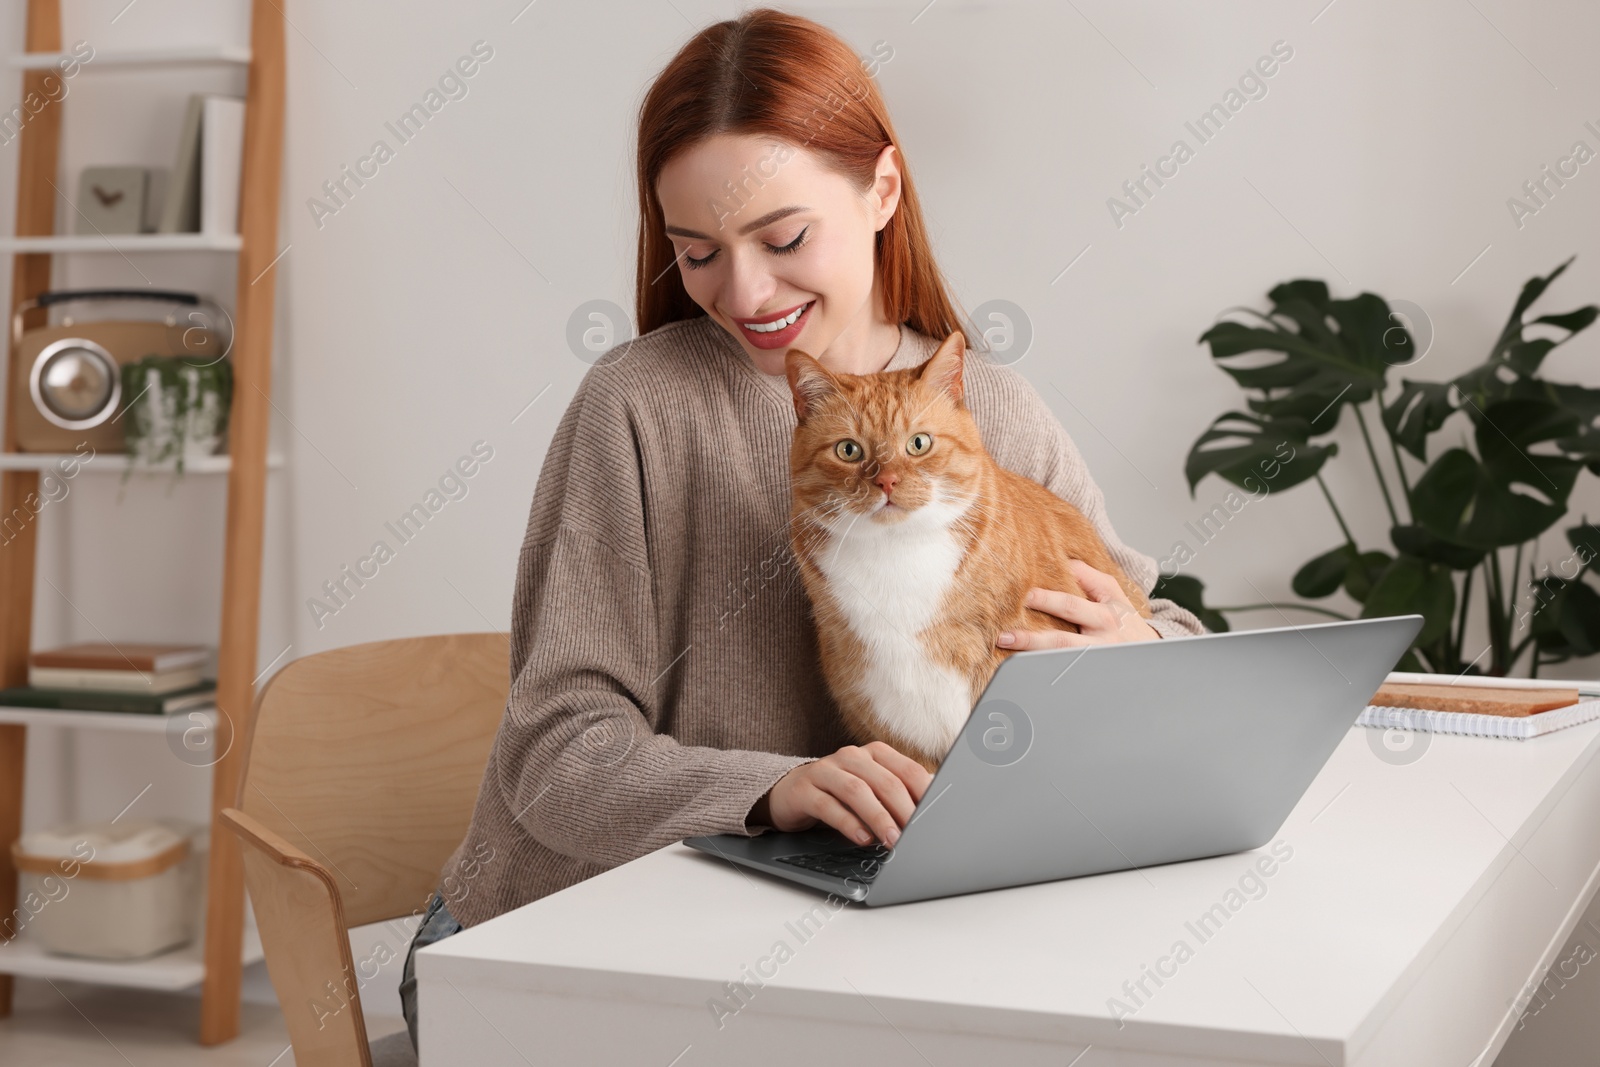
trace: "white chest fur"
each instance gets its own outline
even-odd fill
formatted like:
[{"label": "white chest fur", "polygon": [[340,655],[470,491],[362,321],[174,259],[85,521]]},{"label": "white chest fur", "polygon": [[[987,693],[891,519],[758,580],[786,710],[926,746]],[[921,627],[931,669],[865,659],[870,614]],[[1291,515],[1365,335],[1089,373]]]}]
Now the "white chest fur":
[{"label": "white chest fur", "polygon": [[894,523],[879,522],[868,516],[848,515],[837,520],[816,562],[855,636],[864,644],[866,660],[859,691],[886,729],[942,757],[968,717],[972,706],[967,678],[929,658],[920,633],[932,623],[953,582],[964,551],[952,528],[967,505],[934,500]]}]

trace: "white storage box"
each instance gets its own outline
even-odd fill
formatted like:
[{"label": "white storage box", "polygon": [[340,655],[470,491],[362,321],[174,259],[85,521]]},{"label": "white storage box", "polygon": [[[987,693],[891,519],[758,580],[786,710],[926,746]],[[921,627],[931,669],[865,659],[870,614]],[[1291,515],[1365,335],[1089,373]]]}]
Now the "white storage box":
[{"label": "white storage box", "polygon": [[28,923],[28,936],[48,952],[103,959],[130,959],[153,955],[192,940],[197,912],[198,878],[189,836],[160,822],[130,820],[117,823],[80,823],[25,835],[11,846],[19,877],[19,901],[35,901],[38,908]]}]

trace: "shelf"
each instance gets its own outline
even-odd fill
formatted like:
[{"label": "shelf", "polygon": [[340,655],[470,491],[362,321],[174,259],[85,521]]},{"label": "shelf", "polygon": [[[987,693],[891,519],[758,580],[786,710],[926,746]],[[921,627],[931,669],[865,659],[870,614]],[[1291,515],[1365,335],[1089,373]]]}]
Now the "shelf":
[{"label": "shelf", "polygon": [[[86,463],[77,453],[54,454],[50,453],[0,453],[0,470],[35,470],[42,471],[56,469],[59,463],[76,462],[79,466],[78,473],[94,472],[121,473],[128,468],[130,461],[128,454],[102,452]],[[225,473],[231,469],[231,454],[187,458],[184,469],[186,474],[202,474]],[[134,474],[172,474],[176,472],[175,460],[158,466],[141,465],[134,467]],[[270,470],[284,467],[284,457],[277,453],[269,453],[266,464]]]},{"label": "shelf", "polygon": [[151,68],[224,65],[248,65],[251,59],[251,48],[241,45],[207,45],[171,48],[112,51],[95,51],[91,59],[84,61],[69,52],[45,53],[18,53],[9,57],[12,69],[39,70],[56,68],[65,59],[77,62],[81,71],[118,67],[147,67]]},{"label": "shelf", "polygon": [[[203,938],[198,936],[186,946],[151,958],[129,961],[110,961],[50,955],[23,936],[16,940],[0,945],[0,972],[19,976],[67,980],[164,991],[178,991],[198,985],[204,979]],[[247,966],[264,958],[257,928],[247,922],[244,931],[243,962]]]},{"label": "shelf", "polygon": [[186,722],[189,712],[214,713],[214,706],[206,705],[168,714],[150,714],[90,711],[9,706],[0,706],[0,724],[16,724],[34,726],[74,727],[112,731],[153,733],[164,733],[174,718],[182,717]]},{"label": "shelf", "polygon": [[145,234],[0,236],[0,252],[27,253],[104,253],[108,252],[127,253],[204,251],[237,252],[242,248],[242,237],[236,234],[184,233],[161,234]]}]

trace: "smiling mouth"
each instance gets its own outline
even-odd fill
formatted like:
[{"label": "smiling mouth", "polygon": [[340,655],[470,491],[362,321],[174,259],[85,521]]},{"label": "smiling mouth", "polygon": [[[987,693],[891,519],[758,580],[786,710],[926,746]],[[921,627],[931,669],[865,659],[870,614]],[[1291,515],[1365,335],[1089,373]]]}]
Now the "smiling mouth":
[{"label": "smiling mouth", "polygon": [[739,322],[741,328],[752,333],[760,334],[777,332],[788,327],[800,318],[811,305],[812,301],[808,301],[782,316],[763,322]]}]

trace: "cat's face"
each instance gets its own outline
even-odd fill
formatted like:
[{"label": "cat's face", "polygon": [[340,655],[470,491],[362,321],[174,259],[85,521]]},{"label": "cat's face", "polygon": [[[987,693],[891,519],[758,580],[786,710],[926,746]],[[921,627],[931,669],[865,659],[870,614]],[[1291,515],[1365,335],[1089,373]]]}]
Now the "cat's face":
[{"label": "cat's face", "polygon": [[799,348],[786,353],[786,370],[799,419],[791,452],[791,485],[796,501],[829,526],[865,519],[879,523],[914,522],[959,511],[972,494],[972,480],[982,468],[984,453],[978,431],[963,402],[962,380],[965,340],[958,331],[945,340],[933,357],[918,368],[861,376],[832,373]]}]

